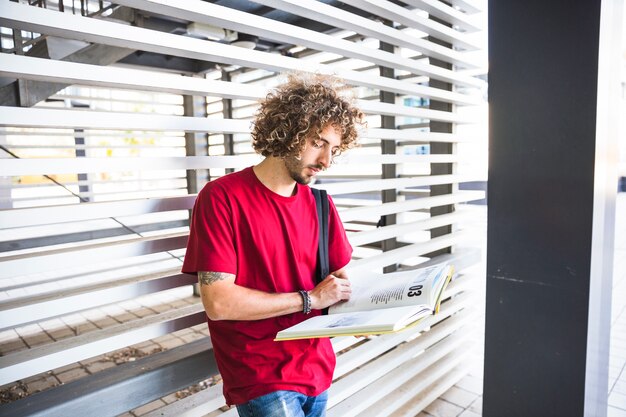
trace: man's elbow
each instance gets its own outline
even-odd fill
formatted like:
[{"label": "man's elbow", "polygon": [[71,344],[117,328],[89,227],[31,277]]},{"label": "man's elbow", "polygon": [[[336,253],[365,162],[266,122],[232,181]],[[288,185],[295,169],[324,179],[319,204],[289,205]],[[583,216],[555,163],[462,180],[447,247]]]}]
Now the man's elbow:
[{"label": "man's elbow", "polygon": [[228,296],[232,289],[228,288],[224,288],[222,285],[214,284],[212,285],[202,285],[200,291],[202,302],[206,315],[210,320],[215,321],[227,320],[232,319],[232,299]]},{"label": "man's elbow", "polygon": [[232,319],[232,312],[228,305],[222,302],[216,301],[209,301],[204,303],[205,311],[209,319],[213,321],[229,320]]}]

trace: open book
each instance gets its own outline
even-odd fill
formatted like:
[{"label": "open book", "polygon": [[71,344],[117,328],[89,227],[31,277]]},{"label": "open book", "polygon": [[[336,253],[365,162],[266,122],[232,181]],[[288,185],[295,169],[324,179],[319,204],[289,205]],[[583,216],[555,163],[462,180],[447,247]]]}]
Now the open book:
[{"label": "open book", "polygon": [[335,336],[381,334],[399,331],[416,324],[427,316],[438,312],[443,292],[452,277],[453,267],[444,263],[419,269],[383,274],[374,274],[351,279],[352,293],[350,300],[330,306],[328,315],[316,316],[277,333],[275,341]]}]

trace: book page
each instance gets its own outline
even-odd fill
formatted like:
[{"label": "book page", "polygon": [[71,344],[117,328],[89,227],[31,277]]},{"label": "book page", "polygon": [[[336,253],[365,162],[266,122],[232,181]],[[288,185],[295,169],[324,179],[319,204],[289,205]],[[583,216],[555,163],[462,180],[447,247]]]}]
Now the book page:
[{"label": "book page", "polygon": [[353,312],[318,316],[311,318],[278,333],[275,340],[287,340],[303,338],[337,336],[370,334],[381,334],[400,330],[422,319],[430,314],[430,309],[411,306],[406,306],[380,310]]},{"label": "book page", "polygon": [[433,309],[432,300],[432,286],[444,272],[446,268],[445,263],[420,269],[383,274],[374,274],[351,279],[352,293],[350,300],[336,304],[329,309],[329,314],[333,314],[357,311],[364,311],[404,306],[426,305]]}]

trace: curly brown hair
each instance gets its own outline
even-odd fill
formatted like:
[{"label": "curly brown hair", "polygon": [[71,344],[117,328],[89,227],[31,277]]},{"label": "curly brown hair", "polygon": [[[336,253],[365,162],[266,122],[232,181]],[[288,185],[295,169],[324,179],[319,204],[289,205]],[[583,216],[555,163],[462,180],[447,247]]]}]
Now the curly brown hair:
[{"label": "curly brown hair", "polygon": [[339,95],[348,88],[343,81],[333,76],[317,74],[309,75],[292,73],[288,75],[287,81],[269,93],[261,102],[252,131],[253,149],[264,156],[285,157],[289,155],[299,155],[305,148],[307,138],[312,135],[319,137],[324,128],[330,125],[334,126],[341,135],[340,152],[356,146],[358,137],[357,128],[363,125],[364,114],[346,98]]}]

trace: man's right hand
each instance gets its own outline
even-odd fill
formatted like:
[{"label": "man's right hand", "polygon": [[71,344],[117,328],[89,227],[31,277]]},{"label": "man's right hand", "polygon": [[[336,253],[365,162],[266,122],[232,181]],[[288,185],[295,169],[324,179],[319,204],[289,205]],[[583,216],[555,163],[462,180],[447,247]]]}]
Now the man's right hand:
[{"label": "man's right hand", "polygon": [[318,284],[314,289],[309,292],[311,299],[311,309],[324,309],[340,301],[349,300],[351,293],[351,286],[349,280],[346,278],[341,278],[332,274],[331,274]]}]

